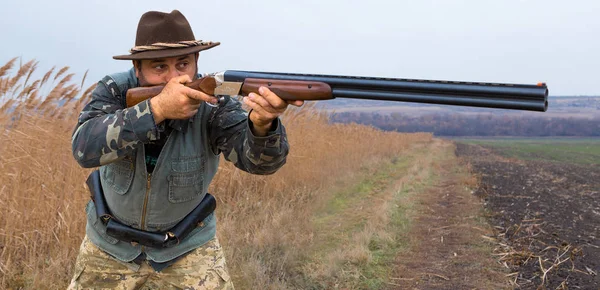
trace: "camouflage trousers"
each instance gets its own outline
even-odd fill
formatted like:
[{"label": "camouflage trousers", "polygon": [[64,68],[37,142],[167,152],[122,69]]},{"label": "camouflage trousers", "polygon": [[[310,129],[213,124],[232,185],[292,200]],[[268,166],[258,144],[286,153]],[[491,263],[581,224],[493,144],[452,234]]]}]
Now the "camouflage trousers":
[{"label": "camouflage trousers", "polygon": [[206,289],[234,289],[232,282],[227,271],[224,255],[221,247],[216,237],[201,247],[196,249],[161,271],[156,273],[146,260],[140,266],[132,262],[128,263],[119,261],[98,248],[85,236],[82,242],[75,266],[74,275],[68,289]]}]

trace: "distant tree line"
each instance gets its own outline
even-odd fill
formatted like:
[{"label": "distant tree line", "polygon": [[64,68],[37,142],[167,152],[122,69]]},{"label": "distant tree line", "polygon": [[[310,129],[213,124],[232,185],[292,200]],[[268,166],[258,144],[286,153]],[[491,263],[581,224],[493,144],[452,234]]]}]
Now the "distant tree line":
[{"label": "distant tree line", "polygon": [[403,132],[432,132],[438,136],[569,136],[600,136],[600,118],[591,119],[575,118],[558,118],[492,115],[478,115],[474,116],[455,114],[437,114],[418,116],[408,116],[401,113],[392,113],[388,115],[373,113],[351,112],[344,112],[331,115],[330,121],[340,123],[356,123],[374,126],[383,130]]}]

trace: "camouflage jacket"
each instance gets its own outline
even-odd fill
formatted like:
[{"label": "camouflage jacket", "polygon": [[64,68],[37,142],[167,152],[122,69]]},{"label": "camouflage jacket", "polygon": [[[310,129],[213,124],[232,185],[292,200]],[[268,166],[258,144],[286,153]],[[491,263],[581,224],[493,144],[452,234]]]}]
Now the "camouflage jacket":
[{"label": "camouflage jacket", "polygon": [[[280,168],[285,162],[289,148],[284,128],[278,118],[266,138],[252,135],[248,115],[237,100],[228,97],[219,107],[215,108],[203,104],[194,117],[187,120],[168,120],[156,126],[148,100],[126,109],[124,96],[129,88],[139,86],[133,69],[127,72],[110,75],[101,80],[92,94],[92,100],[82,110],[72,138],[73,156],[82,167],[100,167],[102,185],[107,205],[113,216],[126,225],[148,231],[163,231],[169,229],[182,219],[198,205],[207,192],[208,187],[217,170],[220,152],[239,169],[256,174],[271,174]],[[86,208],[87,218],[86,234],[94,244],[122,261],[131,261],[144,251],[149,259],[158,262],[168,261],[203,244],[214,236],[216,224],[213,214],[206,219],[202,227],[196,228],[185,240],[175,247],[166,249],[144,249],[139,245],[121,242],[105,234],[106,228],[96,217],[94,203],[90,202]],[[150,175],[146,170],[143,145],[159,139],[166,125],[172,128],[159,157],[154,171]]]}]

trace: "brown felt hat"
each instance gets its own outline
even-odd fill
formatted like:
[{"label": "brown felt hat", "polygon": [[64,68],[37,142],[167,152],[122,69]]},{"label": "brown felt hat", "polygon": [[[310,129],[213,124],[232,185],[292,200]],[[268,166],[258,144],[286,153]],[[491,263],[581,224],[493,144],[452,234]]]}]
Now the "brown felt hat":
[{"label": "brown felt hat", "polygon": [[154,11],[150,11],[143,14],[140,19],[137,30],[135,45],[130,51],[130,54],[124,55],[113,56],[114,59],[121,60],[134,60],[164,58],[181,56],[209,49],[219,45],[219,42],[202,41],[195,38],[193,32],[189,23],[183,14],[177,10],[174,10],[170,13],[166,13]]}]

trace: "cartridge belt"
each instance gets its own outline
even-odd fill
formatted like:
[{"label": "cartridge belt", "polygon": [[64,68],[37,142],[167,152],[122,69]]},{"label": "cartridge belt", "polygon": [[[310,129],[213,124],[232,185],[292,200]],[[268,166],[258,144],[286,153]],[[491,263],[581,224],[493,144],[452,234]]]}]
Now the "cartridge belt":
[{"label": "cartridge belt", "polygon": [[112,216],[107,206],[100,181],[100,174],[98,170],[94,170],[90,175],[86,182],[90,190],[91,197],[95,205],[97,215],[101,222],[107,226],[106,234],[121,241],[135,243],[154,248],[166,248],[174,246],[178,244],[209,215],[214,212],[216,205],[216,201],[214,197],[207,193],[199,205],[182,220],[173,227],[167,231],[159,232],[152,232],[136,229],[123,224]]}]

